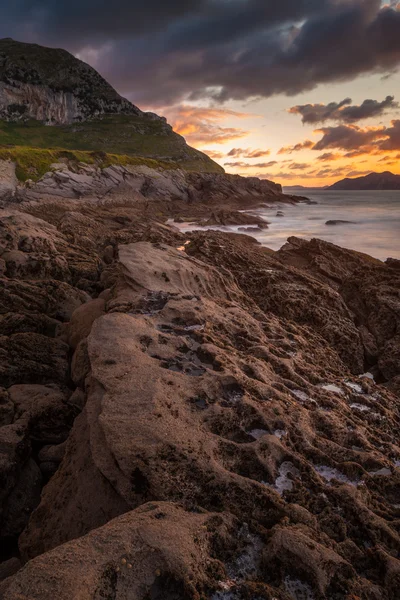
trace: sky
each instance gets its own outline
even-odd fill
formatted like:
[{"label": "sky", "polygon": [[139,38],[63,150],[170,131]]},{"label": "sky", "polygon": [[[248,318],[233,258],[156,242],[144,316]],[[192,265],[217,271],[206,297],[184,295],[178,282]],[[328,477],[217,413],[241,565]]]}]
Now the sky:
[{"label": "sky", "polygon": [[273,179],[285,185],[324,186],[343,178],[361,176],[372,171],[400,171],[400,2],[375,0],[145,0],[70,0],[63,2],[56,0],[0,0],[0,36],[66,49],[93,66],[124,96],[144,110],[150,110],[162,115],[195,147],[207,153],[230,173]]}]

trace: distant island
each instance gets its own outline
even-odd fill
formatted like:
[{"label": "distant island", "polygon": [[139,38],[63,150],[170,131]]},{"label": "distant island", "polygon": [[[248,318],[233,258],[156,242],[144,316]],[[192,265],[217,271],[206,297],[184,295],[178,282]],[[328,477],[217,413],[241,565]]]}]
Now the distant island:
[{"label": "distant island", "polygon": [[400,176],[387,171],[380,173],[371,173],[365,176],[354,178],[346,178],[337,182],[325,189],[334,190],[400,190]]}]

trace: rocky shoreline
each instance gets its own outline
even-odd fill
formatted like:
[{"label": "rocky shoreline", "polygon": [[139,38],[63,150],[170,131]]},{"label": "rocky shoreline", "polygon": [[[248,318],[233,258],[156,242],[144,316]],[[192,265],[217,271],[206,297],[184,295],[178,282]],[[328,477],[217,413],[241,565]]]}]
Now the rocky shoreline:
[{"label": "rocky shoreline", "polygon": [[396,600],[400,583],[400,446],[398,442],[400,381],[400,271],[397,260],[382,262],[323,241],[292,238],[278,253],[263,247],[249,236],[210,231],[185,234],[165,224],[166,218],[232,219],[236,211],[266,203],[296,202],[270,182],[226,176],[111,167],[102,171],[80,165],[75,172],[64,164],[37,183],[7,191],[0,214],[0,418],[1,538],[0,598],[4,600],[191,599]]}]

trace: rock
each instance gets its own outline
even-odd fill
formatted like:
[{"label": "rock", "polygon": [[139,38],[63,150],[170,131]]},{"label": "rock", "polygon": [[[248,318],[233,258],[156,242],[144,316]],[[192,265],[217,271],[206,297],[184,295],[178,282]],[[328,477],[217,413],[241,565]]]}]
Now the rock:
[{"label": "rock", "polygon": [[22,469],[17,482],[11,493],[7,499],[7,504],[2,515],[0,531],[1,538],[9,538],[18,537],[27,524],[31,513],[39,503],[42,486],[42,481],[40,469],[32,459],[29,459]]},{"label": "rock", "polygon": [[15,174],[15,165],[13,162],[9,161],[0,160],[0,202],[11,200],[15,192],[18,183],[17,178]]},{"label": "rock", "polygon": [[344,224],[357,224],[356,222],[344,220],[327,220],[325,224],[329,226],[339,225]]},{"label": "rock", "polygon": [[93,322],[105,312],[105,300],[98,298],[82,305],[73,312],[71,320],[68,326],[68,333],[67,337],[69,346],[75,350],[80,341],[84,340],[89,334],[91,330]]},{"label": "rock", "polygon": [[[264,552],[265,565],[274,572],[280,571],[282,569],[288,573],[287,580],[296,580],[296,575],[304,581],[313,581],[321,596],[329,597],[328,589],[331,581],[337,578],[348,578],[354,575],[352,568],[347,561],[335,552],[317,543],[306,535],[304,529],[292,527],[281,528],[277,526]],[[294,569],[289,575],[287,568],[288,564],[296,565],[297,574]]]},{"label": "rock", "polygon": [[[249,236],[210,231],[185,234],[158,221],[161,213],[171,217],[192,214],[197,220],[258,202],[283,202],[278,191],[250,180],[142,169],[124,174],[124,186],[102,198],[46,199],[22,203],[0,218],[0,255],[7,258],[0,288],[0,346],[3,350],[0,389],[0,538],[4,560],[20,554],[26,566],[0,585],[0,596],[7,598],[128,598],[281,598],[296,594],[316,598],[357,597],[377,600],[396,599],[400,539],[397,525],[400,482],[398,432],[398,291],[397,270],[367,256],[316,240],[307,242],[293,238],[276,254]],[[92,168],[67,164],[61,186],[72,184],[68,171],[91,178]],[[118,186],[119,173],[110,168],[100,178]],[[368,369],[375,381],[362,376]]]},{"label": "rock", "polygon": [[400,261],[399,259],[391,258],[387,258],[385,262],[390,268],[396,269],[400,270]]},{"label": "rock", "polygon": [[[25,44],[9,39],[1,39],[0,44],[0,52],[7,56],[7,69],[0,70],[0,119],[19,120],[33,119],[53,125],[67,124],[108,113],[142,114],[140,110],[124,99],[93,69],[64,50]],[[29,56],[30,68],[36,73],[33,79],[24,55]]]},{"label": "rock", "polygon": [[283,212],[281,211],[277,211],[276,216],[279,217],[283,217],[285,216]]},{"label": "rock", "polygon": [[46,383],[54,382],[65,383],[68,373],[68,346],[64,343],[36,333],[17,333],[13,335],[0,337],[0,381],[6,388],[17,383],[33,384],[39,381]]},{"label": "rock", "polygon": [[71,376],[74,383],[79,387],[83,387],[86,378],[90,370],[90,366],[89,361],[87,350],[87,343],[86,339],[79,342],[74,353],[71,364]]},{"label": "rock", "polygon": [[217,212],[213,212],[209,218],[201,221],[199,225],[203,227],[221,225],[221,226],[240,225],[257,225],[258,228],[268,228],[268,223],[260,217],[237,211],[226,211],[222,210]]},{"label": "rock", "polygon": [[45,444],[57,444],[65,441],[72,426],[74,420],[78,413],[77,407],[68,401],[68,395],[55,385],[19,385],[14,385],[8,389],[9,397],[13,404],[14,408],[14,420],[23,418],[29,422],[29,435],[32,440]]},{"label": "rock", "polygon": [[3,388],[0,388],[0,427],[11,424],[14,419],[14,411],[15,413],[14,405],[9,396],[8,391]]},{"label": "rock", "polygon": [[381,266],[382,262],[365,254],[339,247],[329,242],[317,239],[306,240],[292,236],[288,238],[287,242],[280,250],[275,253],[275,257],[281,262],[286,265],[291,266],[311,274],[318,279],[328,284],[336,289],[357,269],[361,267]]},{"label": "rock", "polygon": [[38,459],[40,463],[45,462],[52,462],[58,464],[60,464],[62,460],[65,453],[66,447],[66,442],[65,442],[55,445],[44,446],[38,454]]},{"label": "rock", "polygon": [[3,586],[2,600],[38,600],[56,598],[63,600],[89,600],[95,598],[108,598],[140,600],[147,596],[157,598],[198,598],[201,593],[218,588],[220,580],[226,577],[224,567],[217,557],[223,557],[226,548],[235,549],[234,521],[229,515],[198,514],[187,512],[171,503],[152,502],[113,520],[102,527],[79,539],[59,547],[33,560]]},{"label": "rock", "polygon": [[[284,268],[275,257],[265,252],[262,247],[250,246],[239,238],[234,238],[223,233],[216,232],[212,235],[197,233],[191,243],[186,247],[186,252],[204,260],[217,267],[222,264],[231,270],[244,293],[253,299],[262,311],[266,312],[270,311],[279,316],[306,326],[326,339],[338,352],[340,356],[353,373],[363,373],[364,352],[360,335],[355,326],[352,315],[340,296],[336,291],[299,270]],[[264,293],[267,288],[268,294]]]},{"label": "rock", "polygon": [[104,250],[103,255],[103,259],[106,264],[110,264],[113,262],[114,258],[114,250],[113,246],[109,245]]},{"label": "rock", "polygon": [[[204,511],[232,511],[241,522],[251,514],[257,528],[269,528],[287,515],[301,523],[313,523],[313,506],[303,495],[304,485],[330,494],[329,485],[320,482],[312,464],[331,450],[330,442],[319,436],[316,445],[312,444],[314,458],[304,459],[310,441],[323,426],[331,437],[349,408],[347,397],[335,395],[327,417],[318,409],[331,393],[317,386],[318,374],[344,382],[350,375],[332,347],[310,328],[278,316],[269,311],[263,312],[236,282],[241,281],[239,269],[234,270],[235,277],[220,268],[223,257],[230,268],[239,262],[234,253],[230,264],[227,259],[237,243],[245,266],[247,242],[214,232],[206,238],[224,245],[224,251],[211,244],[207,247],[202,234],[187,247],[207,257],[207,251],[217,267],[162,244],[139,243],[119,247],[118,277],[105,315],[94,321],[87,343],[89,373],[85,371],[87,403],[83,412],[76,421],[61,465],[44,490],[41,502],[19,542],[25,560],[102,526],[107,521],[154,498],[181,503],[189,507],[201,506]],[[357,576],[334,549],[310,532],[315,550],[307,555],[307,573],[316,574],[317,591],[328,590],[337,572],[346,582],[347,589],[356,589]],[[288,461],[288,453],[298,466],[298,483],[294,478],[292,502],[303,505],[304,510],[286,508],[274,486],[283,462]],[[297,561],[288,550],[294,544],[279,542],[281,550],[276,554],[282,572],[296,564],[301,570],[301,549],[312,543],[294,533],[299,553]],[[273,434],[274,428],[288,432],[297,439],[295,450]],[[336,455],[338,469],[346,469],[347,446],[343,445]],[[322,298],[326,294],[327,304],[341,310],[322,284],[313,280]],[[264,254],[255,248],[254,269],[260,270]],[[385,391],[383,405],[395,407],[395,400]],[[380,425],[374,423],[376,444],[382,444]],[[269,267],[280,268],[279,277],[285,271],[282,265],[269,259]],[[338,494],[340,506],[356,503]],[[371,532],[384,525],[381,521],[366,525]],[[389,534],[396,545],[397,535],[392,527]],[[321,550],[324,558],[316,564],[315,557]],[[55,514],[51,508],[57,500],[59,511]],[[299,396],[294,385],[306,390]],[[315,518],[319,519],[320,508],[315,507]],[[261,436],[250,435],[255,430],[263,432]],[[361,503],[352,515],[360,515]],[[356,518],[345,512],[348,522]],[[307,460],[307,468],[299,467]]]},{"label": "rock", "polygon": [[19,559],[15,557],[4,562],[0,563],[0,582],[10,577],[19,571],[22,565]]},{"label": "rock", "polygon": [[261,233],[262,229],[259,227],[240,227],[239,226],[238,231],[241,231],[249,233]]}]

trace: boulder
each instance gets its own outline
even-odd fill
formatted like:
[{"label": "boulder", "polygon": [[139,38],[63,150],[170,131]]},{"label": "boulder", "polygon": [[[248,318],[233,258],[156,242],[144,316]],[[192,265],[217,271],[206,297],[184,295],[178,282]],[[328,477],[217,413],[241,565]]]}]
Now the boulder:
[{"label": "boulder", "polygon": [[217,557],[224,554],[228,548],[235,549],[235,523],[229,515],[198,514],[187,512],[172,503],[152,502],[113,520],[87,535],[63,545],[31,561],[18,573],[3,582],[1,600],[40,600],[57,598],[61,600],[92,600],[96,598],[107,598],[139,600],[146,598],[184,598],[195,600],[209,591],[220,587],[220,580],[227,578],[224,567]]}]

